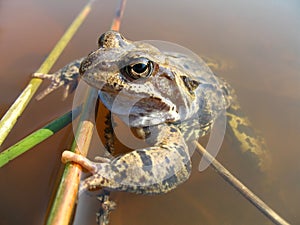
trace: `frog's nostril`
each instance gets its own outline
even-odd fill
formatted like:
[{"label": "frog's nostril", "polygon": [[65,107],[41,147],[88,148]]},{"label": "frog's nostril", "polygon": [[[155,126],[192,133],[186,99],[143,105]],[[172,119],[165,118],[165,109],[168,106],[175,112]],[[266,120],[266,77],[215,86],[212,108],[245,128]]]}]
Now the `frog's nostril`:
[{"label": "frog's nostril", "polygon": [[87,69],[91,64],[91,61],[87,58],[83,60],[79,68],[79,74],[82,75],[84,74]]},{"label": "frog's nostril", "polygon": [[84,66],[83,65],[82,63],[79,68],[79,74],[82,75],[86,70]]},{"label": "frog's nostril", "polygon": [[101,48],[99,47],[104,47],[105,44],[104,43],[108,41],[105,39],[105,33],[101,35],[98,40],[98,47]]}]

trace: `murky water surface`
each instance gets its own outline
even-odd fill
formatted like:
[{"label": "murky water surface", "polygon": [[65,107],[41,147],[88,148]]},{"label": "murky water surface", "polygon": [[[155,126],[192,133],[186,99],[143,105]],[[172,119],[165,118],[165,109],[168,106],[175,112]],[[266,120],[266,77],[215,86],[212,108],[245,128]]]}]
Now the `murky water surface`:
[{"label": "murky water surface", "polygon": [[[215,72],[228,80],[236,90],[243,108],[257,129],[262,132],[267,141],[272,162],[265,178],[253,171],[252,165],[236,151],[227,137],[217,158],[249,187],[292,224],[300,224],[299,210],[300,206],[300,167],[299,163],[300,113],[300,5],[299,1],[223,1],[219,0],[207,1],[145,1],[129,0],[120,32],[131,40],[158,39],[174,42],[192,49],[195,53],[208,56],[218,60],[224,66]],[[197,169],[200,157],[193,155],[194,170],[190,179],[171,193],[159,196],[141,196],[125,193],[114,193],[112,197],[118,202],[118,209],[111,214],[111,224],[160,224],[164,225],[201,224],[271,224],[260,212],[251,205],[210,168],[200,173]],[[86,2],[82,0],[47,1],[43,0],[22,0],[0,1],[0,57],[1,61],[0,104],[0,115],[2,116],[30,79],[30,74],[37,70],[51,49]],[[66,143],[71,131],[69,127],[12,162],[0,170],[0,225],[29,224],[42,224],[44,220],[60,166],[60,157],[62,150],[68,147]],[[96,40],[99,35],[109,29],[117,1],[99,0],[94,6],[93,11],[54,67],[53,71],[74,59],[86,55],[96,47]],[[2,149],[5,149],[38,127],[70,109],[72,105],[72,97],[62,103],[61,99],[62,91],[58,91],[40,102],[32,101],[9,136]],[[79,205],[75,224],[94,224],[98,201],[94,196],[86,195]]]}]

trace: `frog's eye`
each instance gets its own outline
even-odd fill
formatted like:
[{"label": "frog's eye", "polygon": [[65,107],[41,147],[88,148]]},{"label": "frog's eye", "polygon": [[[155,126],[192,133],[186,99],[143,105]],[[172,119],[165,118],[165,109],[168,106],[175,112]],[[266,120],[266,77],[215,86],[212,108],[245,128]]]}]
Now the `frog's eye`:
[{"label": "frog's eye", "polygon": [[124,67],[121,72],[128,78],[136,80],[140,78],[145,78],[151,75],[153,71],[153,68],[154,66],[152,61],[145,59],[143,59],[136,62]]}]

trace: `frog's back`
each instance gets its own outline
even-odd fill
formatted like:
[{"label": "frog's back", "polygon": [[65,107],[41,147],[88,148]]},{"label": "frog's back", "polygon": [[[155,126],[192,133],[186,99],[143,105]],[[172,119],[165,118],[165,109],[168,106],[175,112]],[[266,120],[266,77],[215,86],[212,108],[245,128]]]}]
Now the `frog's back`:
[{"label": "frog's back", "polygon": [[[208,117],[206,116],[209,115],[211,121],[206,121],[206,123],[211,122],[215,119],[219,112],[228,108],[232,100],[231,95],[231,87],[222,79],[216,76],[202,59],[196,55],[188,56],[180,53],[168,52],[164,54],[166,54],[171,64],[178,68],[176,71],[178,76],[183,77],[183,84],[186,86],[181,89],[192,89],[192,82],[197,82],[197,87],[190,93],[195,96],[191,101],[196,102],[198,108],[197,111],[197,116],[200,118]],[[181,74],[180,73],[181,71],[185,71]]]},{"label": "frog's back", "polygon": [[[180,124],[179,126],[185,136],[186,140],[205,135],[209,132],[216,116],[221,109],[226,109],[227,123],[228,130],[235,141],[240,147],[242,152],[247,155],[251,155],[251,158],[257,163],[259,170],[265,170],[269,162],[269,158],[267,155],[267,147],[264,138],[253,127],[248,117],[242,111],[234,89],[222,78],[214,75],[211,69],[207,66],[206,62],[199,57],[189,57],[183,54],[168,52],[167,54],[173,62],[175,64],[179,65],[189,75],[189,79],[197,80],[199,83],[204,84],[200,90],[196,91],[198,98],[199,105],[204,104],[203,103],[203,98],[207,98],[209,96],[208,101],[209,108],[204,108],[199,106],[199,120],[194,119]],[[190,132],[192,130],[197,131],[197,133]],[[203,86],[208,86],[204,90]],[[202,95],[204,91],[207,95]],[[206,93],[211,93],[210,96]],[[201,128],[200,130],[196,127]]]}]

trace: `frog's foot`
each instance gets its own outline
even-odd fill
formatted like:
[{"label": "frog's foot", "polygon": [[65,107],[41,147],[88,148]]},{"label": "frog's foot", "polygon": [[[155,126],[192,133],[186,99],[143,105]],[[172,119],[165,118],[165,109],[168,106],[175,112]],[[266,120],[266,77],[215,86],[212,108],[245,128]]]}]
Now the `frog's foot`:
[{"label": "frog's foot", "polygon": [[[109,181],[105,178],[100,175],[99,170],[101,173],[101,168],[102,170],[105,165],[107,166],[112,161],[108,159],[103,157],[97,157],[94,159],[98,162],[93,162],[81,155],[70,151],[64,151],[62,154],[61,161],[64,163],[72,162],[78,164],[86,170],[91,173],[92,173],[92,176],[81,182],[81,184],[79,190],[79,197],[84,191],[89,190],[94,190],[99,189],[102,187],[98,185],[91,185],[90,182],[94,183],[93,182],[94,179],[99,178],[97,179],[99,182],[99,179],[102,180],[101,185],[110,185],[111,187],[111,182]],[[87,181],[87,180],[91,180],[92,181]]]},{"label": "frog's foot", "polygon": [[240,147],[240,149],[245,156],[250,159],[256,164],[257,168],[260,172],[266,172],[270,165],[271,161],[270,155],[268,153],[269,151],[265,140],[259,131],[256,130],[247,116],[243,112],[239,104],[235,95],[233,95],[233,101],[231,105],[227,110],[226,114],[228,119],[228,130],[233,138],[234,142],[236,142]]},{"label": "frog's foot", "polygon": [[35,73],[34,72],[33,77],[42,79],[46,79],[51,81],[51,83],[47,88],[47,89],[43,91],[36,96],[36,99],[39,100],[43,98],[50,93],[62,86],[65,86],[65,88],[63,96],[63,100],[67,98],[69,94],[73,92],[76,88],[78,84],[79,73],[79,69],[81,62],[84,59],[80,59],[74,61],[63,67],[63,68],[52,74]]},{"label": "frog's foot", "polygon": [[[53,81],[54,74],[48,74],[36,73],[32,75],[34,76],[32,77],[44,79],[48,79],[52,80],[52,82],[46,89],[39,93],[36,97],[37,100],[40,100],[52,92],[60,87],[64,84],[63,82],[59,82]],[[64,97],[63,97],[64,99],[66,98]]]},{"label": "frog's foot", "polygon": [[100,208],[97,214],[95,215],[97,216],[96,221],[98,225],[103,224],[109,224],[109,215],[111,212],[111,211],[115,210],[117,206],[116,202],[115,202],[110,199],[109,192],[105,191],[100,194],[101,195],[97,198],[100,202]]},{"label": "frog's foot", "polygon": [[57,76],[57,74],[56,73],[52,74],[45,74],[39,73],[35,73],[34,72],[33,77],[44,79],[48,79],[51,80],[51,84],[44,90],[37,95],[35,99],[40,100],[55,90],[62,86],[65,86],[64,94],[62,99],[65,100],[68,96],[70,94],[76,89],[78,82],[78,80],[72,80],[66,79],[63,77]]}]

